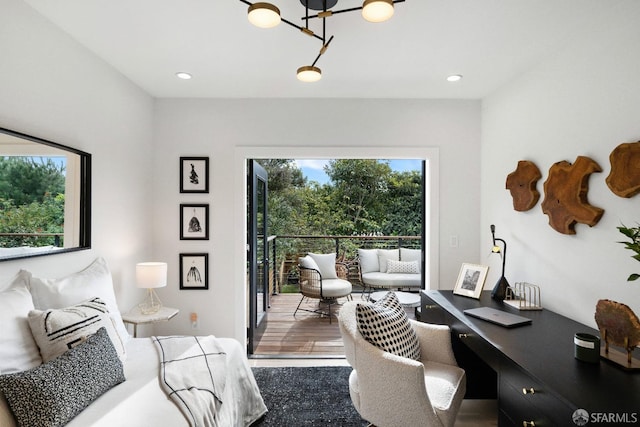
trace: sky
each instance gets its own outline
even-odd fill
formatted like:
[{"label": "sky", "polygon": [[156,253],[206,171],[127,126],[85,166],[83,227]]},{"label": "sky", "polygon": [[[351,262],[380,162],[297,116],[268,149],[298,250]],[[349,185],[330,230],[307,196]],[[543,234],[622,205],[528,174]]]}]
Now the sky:
[{"label": "sky", "polygon": [[[304,176],[310,181],[315,181],[322,185],[329,182],[329,178],[324,172],[323,167],[330,161],[327,159],[296,159],[295,162],[298,168],[302,170]],[[422,160],[418,159],[393,159],[388,161],[391,169],[398,172],[415,170],[420,172]]]}]

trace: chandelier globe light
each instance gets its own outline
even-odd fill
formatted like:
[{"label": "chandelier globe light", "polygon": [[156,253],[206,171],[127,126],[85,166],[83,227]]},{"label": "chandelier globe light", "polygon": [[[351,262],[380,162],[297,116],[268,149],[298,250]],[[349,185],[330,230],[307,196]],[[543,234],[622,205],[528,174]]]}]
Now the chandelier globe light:
[{"label": "chandelier globe light", "polygon": [[394,12],[394,6],[392,0],[365,0],[363,4],[362,11],[362,15],[364,19],[370,22],[376,23],[383,22],[389,20],[393,16]]},{"label": "chandelier globe light", "polygon": [[[271,3],[263,2],[252,3],[246,0],[239,0],[249,6],[248,11],[248,20],[254,25],[261,28],[272,28],[283,22],[305,34],[321,41],[322,45],[320,51],[311,65],[299,67],[297,71],[297,78],[304,82],[317,82],[322,76],[320,68],[316,67],[316,63],[327,50],[334,36],[326,38],[326,19],[338,14],[360,10],[364,19],[370,22],[383,22],[390,19],[394,13],[394,4],[403,2],[406,0],[364,0],[362,6],[336,10],[331,10],[340,0],[299,0],[304,7],[305,14],[301,19],[304,25],[299,25],[282,17],[279,8]],[[315,20],[321,20],[321,34],[317,34],[310,28],[309,23]]]},{"label": "chandelier globe light", "polygon": [[264,2],[258,2],[248,7],[248,20],[254,25],[260,28],[272,28],[280,24],[281,20],[280,11],[275,5]]}]

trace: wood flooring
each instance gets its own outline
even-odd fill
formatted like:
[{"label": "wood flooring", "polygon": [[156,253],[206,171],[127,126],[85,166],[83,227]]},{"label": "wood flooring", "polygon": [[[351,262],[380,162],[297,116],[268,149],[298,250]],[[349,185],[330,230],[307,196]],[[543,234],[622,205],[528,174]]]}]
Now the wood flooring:
[{"label": "wood flooring", "polygon": [[[344,298],[339,299],[337,304],[331,305],[332,318],[314,313],[299,310],[294,318],[293,314],[301,298],[301,294],[277,294],[270,297],[270,307],[267,313],[267,324],[266,329],[258,344],[254,353],[254,356],[320,358],[327,358],[344,357],[344,350],[336,316],[340,307],[348,299]],[[319,300],[305,298],[300,308],[310,310],[327,310],[327,305],[323,303],[319,307]],[[361,300],[361,293],[354,293],[351,297],[355,300]],[[413,309],[406,309],[410,318],[414,318]]]}]

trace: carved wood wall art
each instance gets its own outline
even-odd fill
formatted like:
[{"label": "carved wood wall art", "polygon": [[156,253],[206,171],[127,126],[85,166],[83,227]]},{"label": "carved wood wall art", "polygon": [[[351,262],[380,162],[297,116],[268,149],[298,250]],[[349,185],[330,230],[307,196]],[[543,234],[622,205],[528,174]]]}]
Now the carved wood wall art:
[{"label": "carved wood wall art", "polygon": [[527,211],[534,207],[539,200],[540,194],[536,187],[538,181],[542,176],[538,167],[531,161],[522,160],[518,162],[517,169],[508,175],[506,181],[506,187],[510,192],[513,199],[514,210],[519,211]]},{"label": "carved wood wall art", "polygon": [[544,184],[545,197],[541,205],[543,212],[549,216],[549,223],[552,228],[563,234],[575,234],[575,223],[583,223],[593,227],[599,221],[604,213],[603,209],[590,205],[587,200],[589,176],[593,173],[602,171],[601,167],[593,160],[584,156],[579,156],[573,165],[566,161],[558,162],[551,166],[548,177]]},{"label": "carved wood wall art", "polygon": [[611,171],[606,180],[607,185],[612,192],[620,197],[629,198],[640,192],[640,142],[624,143],[619,145],[611,152],[609,157],[611,166]]}]

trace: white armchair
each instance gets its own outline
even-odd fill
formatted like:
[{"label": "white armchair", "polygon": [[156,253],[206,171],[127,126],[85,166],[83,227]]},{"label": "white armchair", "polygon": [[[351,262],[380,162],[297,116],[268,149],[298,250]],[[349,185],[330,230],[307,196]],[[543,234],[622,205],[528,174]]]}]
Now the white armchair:
[{"label": "white armchair", "polygon": [[352,301],[344,304],[339,313],[338,317],[347,359],[353,369],[349,379],[350,395],[355,408],[364,419],[378,427],[453,426],[466,390],[466,379],[464,370],[458,367],[452,350],[450,331],[447,326],[422,323],[408,319],[418,338],[421,356],[419,361],[403,357],[387,352],[368,342],[359,332],[356,316],[356,306],[359,302]]}]

